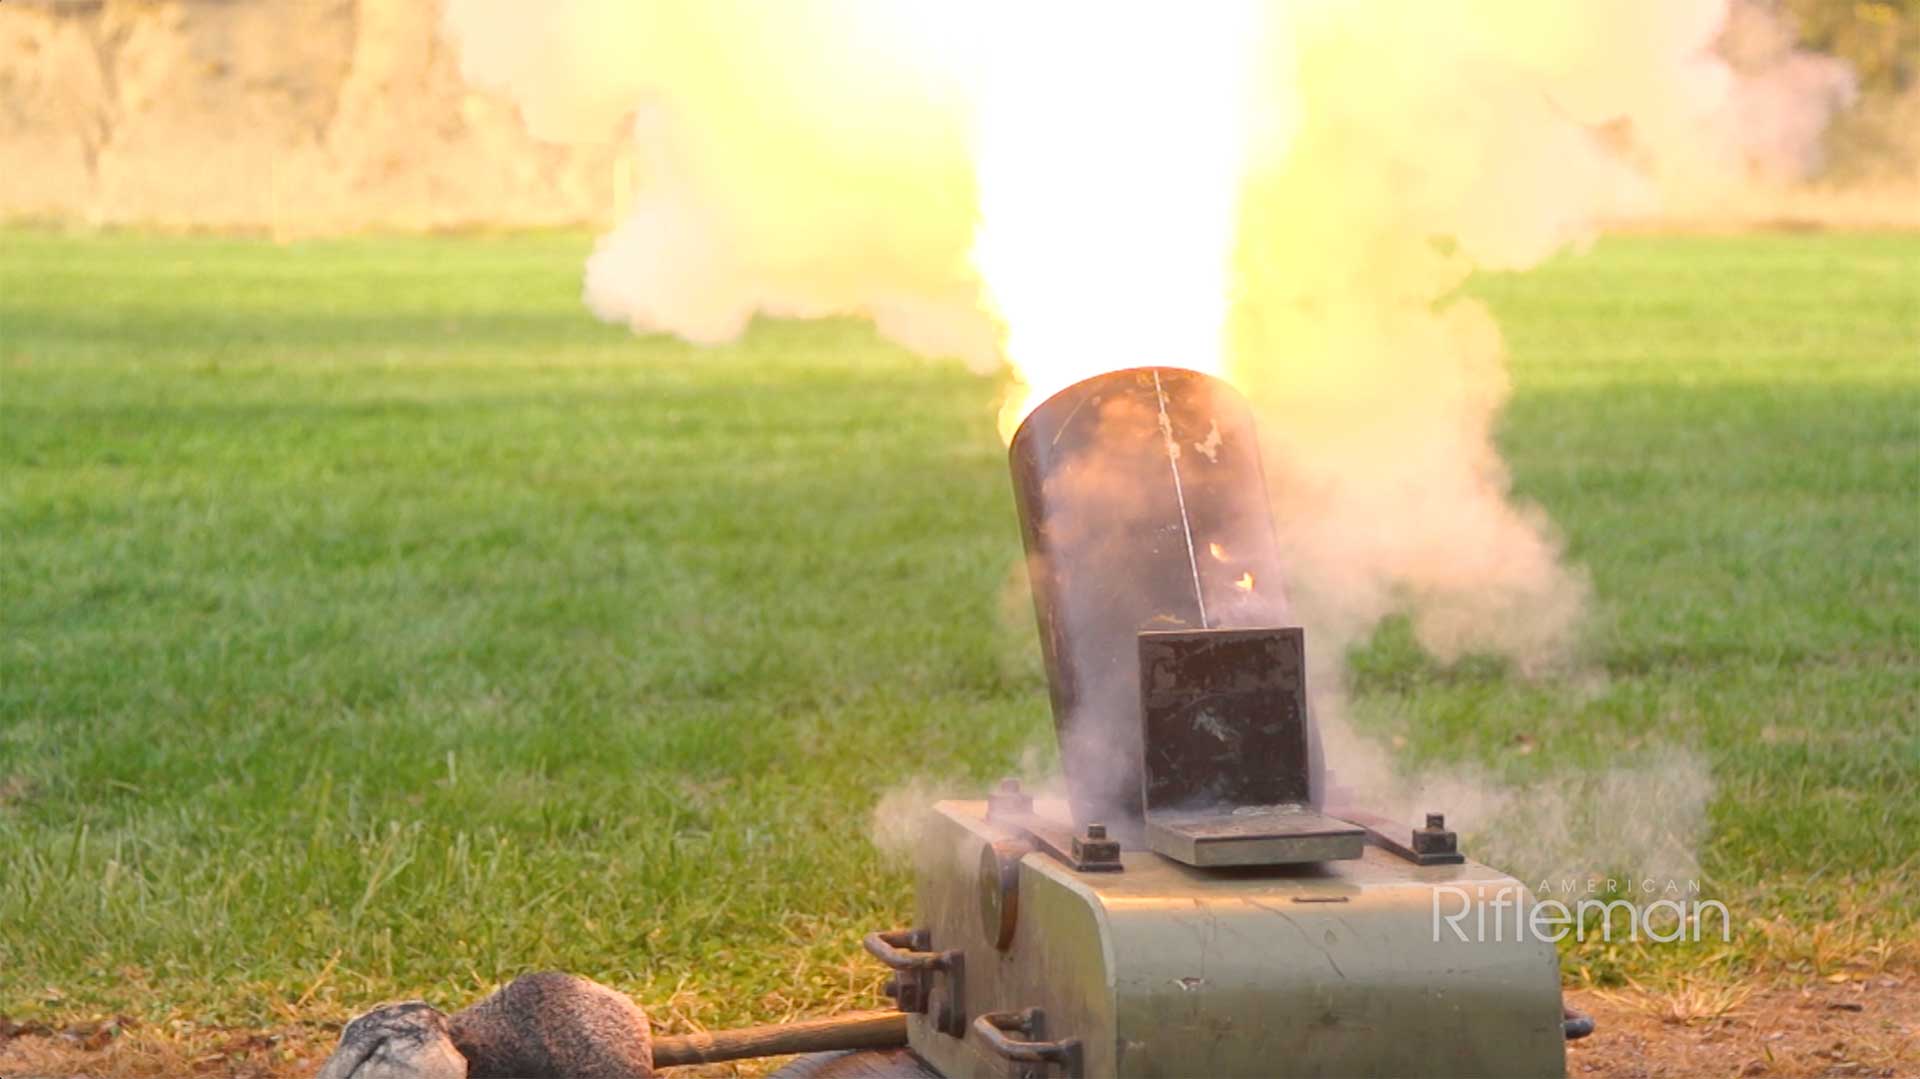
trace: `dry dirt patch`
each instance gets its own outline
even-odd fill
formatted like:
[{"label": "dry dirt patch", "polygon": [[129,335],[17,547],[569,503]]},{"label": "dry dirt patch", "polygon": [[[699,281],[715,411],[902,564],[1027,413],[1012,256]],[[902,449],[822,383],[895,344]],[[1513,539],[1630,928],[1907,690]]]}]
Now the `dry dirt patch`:
[{"label": "dry dirt patch", "polygon": [[1803,987],[1738,985],[1690,988],[1657,993],[1592,990],[1569,992],[1570,1005],[1595,1017],[1596,1033],[1569,1046],[1569,1079],[1654,1079],[1658,1077],[1792,1077],[1835,1076],[1920,1077],[1920,976],[1908,973],[1872,975],[1839,983],[1819,981]]},{"label": "dry dirt patch", "polygon": [[[1569,1079],[1659,1079],[1663,1077],[1920,1077],[1920,975],[1901,973],[1800,986],[1736,984],[1662,992],[1583,990],[1569,992],[1569,1003],[1596,1018],[1597,1032],[1569,1048]],[[0,1017],[0,1077],[91,1076],[136,1079],[189,1076],[235,1079],[288,1079],[311,1076],[337,1036],[338,1023],[303,1023],[267,1030],[202,1027],[188,1023],[142,1024],[120,1016],[58,1026],[13,1024]],[[731,1074],[724,1069],[708,1069],[704,1074]]]}]

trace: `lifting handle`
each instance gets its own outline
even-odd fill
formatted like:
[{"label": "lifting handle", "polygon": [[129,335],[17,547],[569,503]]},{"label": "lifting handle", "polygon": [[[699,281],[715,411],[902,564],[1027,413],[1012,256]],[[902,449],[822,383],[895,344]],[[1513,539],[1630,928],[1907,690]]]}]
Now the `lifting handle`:
[{"label": "lifting handle", "polygon": [[959,950],[931,951],[931,933],[924,928],[872,932],[862,940],[866,950],[896,972],[885,989],[902,1011],[928,1015],[940,1032],[957,1039],[965,1035],[964,988],[964,953]]},{"label": "lifting handle", "polygon": [[904,929],[888,931],[877,931],[866,935],[863,941],[865,949],[884,964],[895,970],[947,969],[957,952],[929,952],[930,934],[924,929]]},{"label": "lifting handle", "polygon": [[[1081,1042],[1077,1039],[1050,1041],[1032,1040],[1042,1028],[1044,1017],[1039,1008],[1028,1008],[1018,1011],[983,1013],[974,1020],[971,1028],[991,1050],[1005,1059],[1016,1062],[1061,1065],[1068,1076],[1079,1076],[1081,1072]],[[1008,1037],[1009,1030],[1023,1036],[1018,1039]]]}]

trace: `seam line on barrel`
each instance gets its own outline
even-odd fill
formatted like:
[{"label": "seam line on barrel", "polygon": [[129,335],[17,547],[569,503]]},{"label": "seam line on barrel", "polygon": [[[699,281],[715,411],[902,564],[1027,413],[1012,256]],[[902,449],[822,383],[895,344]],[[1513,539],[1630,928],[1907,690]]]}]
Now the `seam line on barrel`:
[{"label": "seam line on barrel", "polygon": [[1159,421],[1173,479],[1182,525],[1202,628],[1208,628],[1208,618],[1197,567],[1197,557],[1185,500],[1182,481],[1178,467],[1178,447],[1173,437],[1170,417],[1166,408],[1166,400],[1158,369],[1152,371],[1159,412]]}]

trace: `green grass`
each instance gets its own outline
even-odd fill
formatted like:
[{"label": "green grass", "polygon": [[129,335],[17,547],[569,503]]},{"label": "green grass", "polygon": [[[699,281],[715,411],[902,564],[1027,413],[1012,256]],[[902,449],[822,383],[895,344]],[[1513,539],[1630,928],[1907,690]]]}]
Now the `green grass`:
[{"label": "green grass", "polygon": [[[825,1007],[874,987],[857,936],[907,917],[908,881],[868,844],[868,813],[882,790],[921,775],[980,785],[1051,739],[1030,628],[1005,613],[1017,537],[987,379],[907,357],[855,323],[760,324],[737,346],[705,351],[595,323],[577,300],[584,236],[304,242],[0,232],[0,1014],[54,1016],[112,1009],[249,1023],[328,1015],[400,994],[458,1003],[519,970],[561,966],[622,986],[656,1010],[718,1024]],[[1529,274],[1481,279],[1516,352],[1516,393],[1501,431],[1522,494],[1546,506],[1595,584],[1588,659],[1598,681],[1523,683],[1489,662],[1439,669],[1392,623],[1354,661],[1361,719],[1408,737],[1415,758],[1478,761],[1515,774],[1594,765],[1635,740],[1697,746],[1717,783],[1705,869],[1744,927],[1731,953],[1619,947],[1570,955],[1574,974],[1661,978],[1683,963],[1819,965],[1834,958],[1794,933],[1844,923],[1863,948],[1913,931],[1920,817],[1920,237],[1618,238]],[[1509,748],[1523,730],[1542,748],[1521,760]]]}]

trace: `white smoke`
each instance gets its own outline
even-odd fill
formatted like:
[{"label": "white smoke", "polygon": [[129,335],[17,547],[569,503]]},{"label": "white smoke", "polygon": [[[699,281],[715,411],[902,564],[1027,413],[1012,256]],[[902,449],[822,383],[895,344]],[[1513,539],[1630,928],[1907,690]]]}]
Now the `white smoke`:
[{"label": "white smoke", "polygon": [[[1575,668],[1588,586],[1541,509],[1514,498],[1494,430],[1509,389],[1500,334],[1488,310],[1458,293],[1475,268],[1522,269],[1589,239],[1605,223],[1721,197],[1758,177],[1801,176],[1818,166],[1820,133],[1852,92],[1845,67],[1794,50],[1768,5],[1717,0],[1488,0],[1384,6],[1364,0],[1271,2],[1251,78],[1226,367],[1258,408],[1293,594],[1316,657],[1331,766],[1388,795],[1406,782],[1340,720],[1343,655],[1391,615],[1406,614],[1421,645],[1444,663],[1471,654],[1497,654],[1528,676]],[[633,5],[613,0],[450,0],[445,18],[469,79],[515,96],[534,130],[567,139],[627,115],[645,163],[629,217],[601,242],[587,269],[587,301],[601,317],[709,343],[734,338],[754,315],[862,314],[907,347],[992,366],[1002,341],[971,258],[981,205],[971,159],[973,66],[996,34],[1021,33],[1018,9],[891,0]],[[1673,749],[1601,772],[1556,803],[1573,833],[1591,800],[1679,787],[1677,820],[1696,821],[1707,792],[1705,769],[1692,754]],[[1471,772],[1429,784],[1416,801],[1455,800],[1457,813],[1544,810],[1491,775]],[[1146,197],[1115,212],[1114,233],[1147,235],[1139,221],[1176,221],[1190,208]],[[1642,864],[1693,838],[1689,823],[1617,856]],[[1084,47],[1097,47],[1103,7],[1086,5]],[[1080,71],[1069,48],[1058,57],[1063,81]],[[1074,96],[1093,111],[1105,106],[1082,85]],[[1143,64],[1137,78],[1179,78]]]}]

